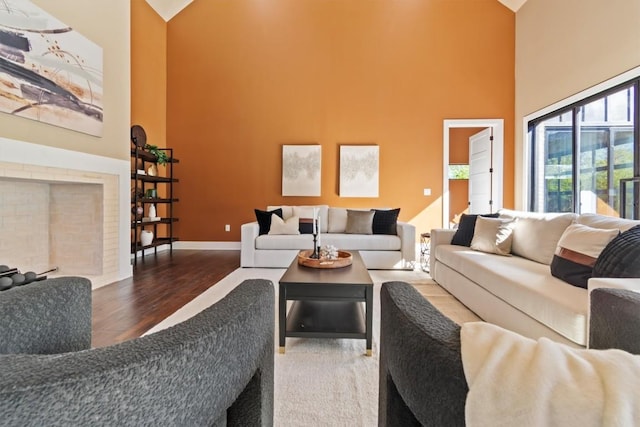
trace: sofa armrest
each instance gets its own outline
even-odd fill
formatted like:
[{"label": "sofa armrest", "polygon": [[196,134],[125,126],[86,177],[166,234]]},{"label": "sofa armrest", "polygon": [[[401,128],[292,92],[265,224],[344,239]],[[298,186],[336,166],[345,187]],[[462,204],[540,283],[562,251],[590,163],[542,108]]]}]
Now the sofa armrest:
[{"label": "sofa armrest", "polygon": [[414,225],[406,222],[397,221],[397,233],[401,240],[401,251],[403,263],[407,266],[413,267],[416,259],[416,230]]},{"label": "sofa armrest", "polygon": [[242,224],[241,229],[241,258],[240,267],[255,267],[255,240],[259,235],[259,226],[257,221]]},{"label": "sofa armrest", "polygon": [[61,277],[31,283],[0,292],[0,350],[0,354],[15,354],[19,353],[38,354],[53,354],[84,350],[91,347],[92,310],[92,295],[91,283],[88,279],[79,277]]},{"label": "sofa armrest", "polygon": [[457,230],[451,229],[432,229],[430,235],[430,248],[429,267],[432,275],[435,270],[435,251],[437,246],[443,244],[450,244],[454,235]]},{"label": "sofa armrest", "polygon": [[640,293],[632,290],[620,289],[596,288],[590,294],[590,315],[589,348],[600,349],[616,348],[640,355]]},{"label": "sofa armrest", "polygon": [[405,282],[387,282],[382,285],[380,296],[381,312],[379,406],[379,426],[407,426],[412,425],[435,426],[451,426],[464,425],[465,402],[468,389],[463,369],[460,350],[460,327],[433,307],[415,288]]}]

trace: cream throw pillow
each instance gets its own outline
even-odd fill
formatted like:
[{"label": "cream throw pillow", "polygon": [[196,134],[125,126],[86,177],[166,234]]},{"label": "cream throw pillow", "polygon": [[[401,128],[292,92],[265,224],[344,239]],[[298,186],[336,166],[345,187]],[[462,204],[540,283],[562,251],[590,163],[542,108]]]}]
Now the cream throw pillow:
[{"label": "cream throw pillow", "polygon": [[473,239],[470,247],[473,250],[501,255],[510,256],[512,240],[512,234],[511,221],[507,221],[497,218],[489,218],[478,216],[476,221]]},{"label": "cream throw pillow", "polygon": [[295,216],[290,217],[286,220],[284,220],[277,215],[272,213],[271,226],[268,235],[295,235],[300,234],[299,229],[299,217]]}]

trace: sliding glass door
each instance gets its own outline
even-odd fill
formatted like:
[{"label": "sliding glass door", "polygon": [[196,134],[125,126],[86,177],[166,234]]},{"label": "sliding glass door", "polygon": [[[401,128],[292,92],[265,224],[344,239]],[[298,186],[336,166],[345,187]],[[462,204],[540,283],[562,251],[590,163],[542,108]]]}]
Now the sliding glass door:
[{"label": "sliding glass door", "polygon": [[[530,210],[545,212],[588,212],[616,216],[624,215],[631,218],[639,218],[637,182],[630,179],[640,175],[640,165],[638,159],[638,121],[636,108],[638,80],[619,87],[570,106],[529,123],[529,134],[532,160],[531,169]],[[627,182],[624,197],[621,192],[621,182]],[[625,200],[625,206],[621,206],[621,199]]]}]

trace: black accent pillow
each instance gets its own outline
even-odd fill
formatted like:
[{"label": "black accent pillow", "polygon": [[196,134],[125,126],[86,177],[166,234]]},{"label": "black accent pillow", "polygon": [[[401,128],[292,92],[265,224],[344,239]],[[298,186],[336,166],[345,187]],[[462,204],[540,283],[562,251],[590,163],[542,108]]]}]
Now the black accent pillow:
[{"label": "black accent pillow", "polygon": [[313,234],[313,225],[314,219],[312,218],[300,218],[299,221],[299,230],[300,234]]},{"label": "black accent pillow", "polygon": [[395,209],[385,210],[372,209],[374,212],[372,227],[372,233],[374,234],[397,235],[397,222],[400,210],[400,207]]},{"label": "black accent pillow", "polygon": [[593,277],[618,278],[640,278],[640,224],[622,233],[615,238],[606,246],[597,259],[593,269]]},{"label": "black accent pillow", "polygon": [[474,214],[462,214],[458,227],[452,239],[451,244],[463,246],[470,247],[474,235],[475,229],[475,224],[478,216],[490,218],[498,218],[500,214],[496,213],[490,214],[484,214],[480,215]]},{"label": "black accent pillow", "polygon": [[274,214],[278,215],[281,218],[283,218],[283,213],[281,208],[270,211],[265,211],[254,209],[257,221],[259,225],[259,235],[268,234],[271,226],[271,215]]}]

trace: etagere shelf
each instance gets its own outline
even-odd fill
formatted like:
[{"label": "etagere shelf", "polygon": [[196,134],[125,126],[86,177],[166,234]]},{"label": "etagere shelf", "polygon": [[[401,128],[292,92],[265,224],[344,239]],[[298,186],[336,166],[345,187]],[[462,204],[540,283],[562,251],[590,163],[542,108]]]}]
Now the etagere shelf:
[{"label": "etagere shelf", "polygon": [[[168,160],[165,165],[159,165],[157,157],[144,149],[145,144],[137,143],[132,127],[132,140],[135,146],[131,150],[132,165],[131,180],[132,186],[131,195],[132,219],[131,223],[132,235],[131,252],[133,256],[133,265],[136,266],[139,258],[143,260],[149,249],[153,249],[153,255],[157,254],[158,247],[168,244],[170,253],[173,249],[173,243],[179,239],[174,234],[174,223],[179,220],[174,215],[174,203],[179,201],[174,195],[174,184],[179,181],[174,176],[174,165],[180,161],[174,157],[172,148],[159,149],[167,154]],[[153,241],[149,244],[143,245],[141,237],[142,230],[149,230],[153,232]],[[149,220],[147,215],[150,205],[157,206],[159,211],[157,220]],[[138,208],[142,208],[142,214],[138,214]],[[163,168],[165,173],[159,174]]]}]

